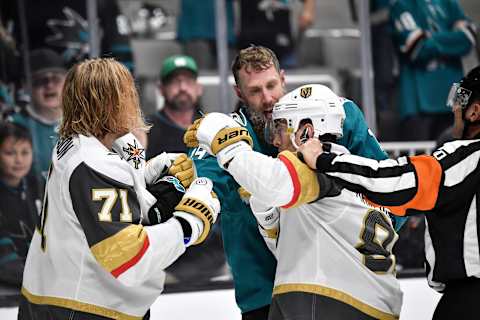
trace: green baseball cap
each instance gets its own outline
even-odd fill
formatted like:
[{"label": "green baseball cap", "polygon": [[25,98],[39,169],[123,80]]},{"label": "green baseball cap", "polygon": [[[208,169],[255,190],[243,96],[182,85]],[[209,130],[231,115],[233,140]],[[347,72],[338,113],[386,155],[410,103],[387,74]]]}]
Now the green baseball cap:
[{"label": "green baseball cap", "polygon": [[174,72],[179,69],[185,69],[191,71],[196,77],[198,74],[198,68],[196,63],[192,57],[184,55],[175,55],[169,57],[164,60],[161,68],[160,77],[161,81],[163,81],[167,78]]}]

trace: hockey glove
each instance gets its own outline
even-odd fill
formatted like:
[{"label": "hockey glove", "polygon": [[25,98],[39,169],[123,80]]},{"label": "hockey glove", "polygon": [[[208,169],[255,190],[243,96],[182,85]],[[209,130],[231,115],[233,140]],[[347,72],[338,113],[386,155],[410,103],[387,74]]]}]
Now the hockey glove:
[{"label": "hockey glove", "polygon": [[174,176],[179,179],[182,184],[187,189],[196,177],[195,167],[193,162],[187,155],[182,153],[177,157],[168,170],[168,174]]},{"label": "hockey glove", "polygon": [[147,190],[155,197],[156,201],[148,211],[148,216],[150,224],[153,225],[164,222],[173,217],[173,213],[177,205],[185,194],[185,189],[177,178],[170,176],[165,176],[153,184],[147,186]]},{"label": "hockey glove", "polygon": [[195,177],[195,172],[192,159],[187,158],[187,154],[181,153],[166,153],[164,152],[151,159],[146,163],[145,174],[145,180],[148,185],[156,183],[159,179],[167,174],[174,176],[179,179],[184,187],[188,187]]},{"label": "hockey glove", "polygon": [[228,164],[239,151],[250,150],[253,143],[253,141],[247,129],[241,126],[233,119],[227,115],[220,113],[210,113],[200,119],[197,119],[187,130],[184,136],[184,143],[189,147],[195,147],[199,146],[204,149],[210,154],[216,156],[219,164],[224,169]]},{"label": "hockey glove", "polygon": [[191,229],[189,235],[184,228],[184,238],[186,246],[199,244],[205,240],[213,224],[216,220],[220,209],[220,203],[212,190],[213,184],[211,180],[207,178],[202,177],[194,180],[180,202],[175,208],[174,216],[178,218],[182,224],[182,229],[184,225],[180,219],[184,219],[189,225]]}]

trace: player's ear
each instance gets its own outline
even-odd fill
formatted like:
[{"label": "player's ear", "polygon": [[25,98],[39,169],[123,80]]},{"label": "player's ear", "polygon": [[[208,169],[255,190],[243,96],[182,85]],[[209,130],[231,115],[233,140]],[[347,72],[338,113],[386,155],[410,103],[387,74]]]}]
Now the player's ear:
[{"label": "player's ear", "polygon": [[312,124],[311,123],[307,123],[305,126],[305,127],[307,130],[308,139],[309,138],[313,138],[314,136],[314,128]]},{"label": "player's ear", "polygon": [[480,120],[480,101],[476,101],[469,107],[471,110],[470,117],[470,121],[474,122]]},{"label": "player's ear", "polygon": [[297,131],[296,136],[297,144],[298,142],[301,144],[305,143],[308,139],[312,138],[314,134],[313,125],[309,123],[306,123]]},{"label": "player's ear", "polygon": [[236,94],[237,98],[243,102],[244,102],[244,101],[241,90],[239,86],[240,85],[235,84],[233,87]]}]

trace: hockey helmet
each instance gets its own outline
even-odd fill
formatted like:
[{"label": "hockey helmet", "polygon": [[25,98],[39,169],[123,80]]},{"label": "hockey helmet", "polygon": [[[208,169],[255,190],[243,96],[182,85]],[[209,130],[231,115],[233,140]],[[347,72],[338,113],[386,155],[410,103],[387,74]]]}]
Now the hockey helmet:
[{"label": "hockey helmet", "polygon": [[276,128],[278,128],[278,124],[281,123],[287,128],[287,132],[291,134],[295,133],[299,128],[303,120],[310,120],[314,127],[314,136],[317,137],[327,134],[331,134],[338,138],[343,137],[343,126],[345,115],[343,104],[343,99],[339,97],[330,89],[324,85],[316,84],[308,84],[295,89],[282,97],[274,106],[272,112],[272,119],[267,123],[265,133],[266,141],[272,143]]},{"label": "hockey helmet", "polygon": [[452,109],[456,104],[460,105],[462,109],[464,109],[469,106],[472,102],[480,96],[480,66],[473,69],[461,80],[457,83],[453,83],[448,96],[447,101],[447,106]]}]

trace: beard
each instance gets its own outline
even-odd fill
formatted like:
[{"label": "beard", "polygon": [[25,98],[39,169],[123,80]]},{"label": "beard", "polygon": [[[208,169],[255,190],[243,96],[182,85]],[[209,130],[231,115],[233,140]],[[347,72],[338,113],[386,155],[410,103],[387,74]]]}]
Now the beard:
[{"label": "beard", "polygon": [[266,122],[267,120],[263,112],[261,112],[255,111],[247,107],[246,108],[247,118],[249,119],[252,125],[253,129],[257,136],[260,141],[264,144],[266,144],[264,133]]},{"label": "beard", "polygon": [[181,112],[189,111],[195,109],[197,101],[193,101],[195,100],[189,95],[185,93],[179,93],[171,99],[165,99],[165,105],[169,106],[172,110],[176,111]]}]

